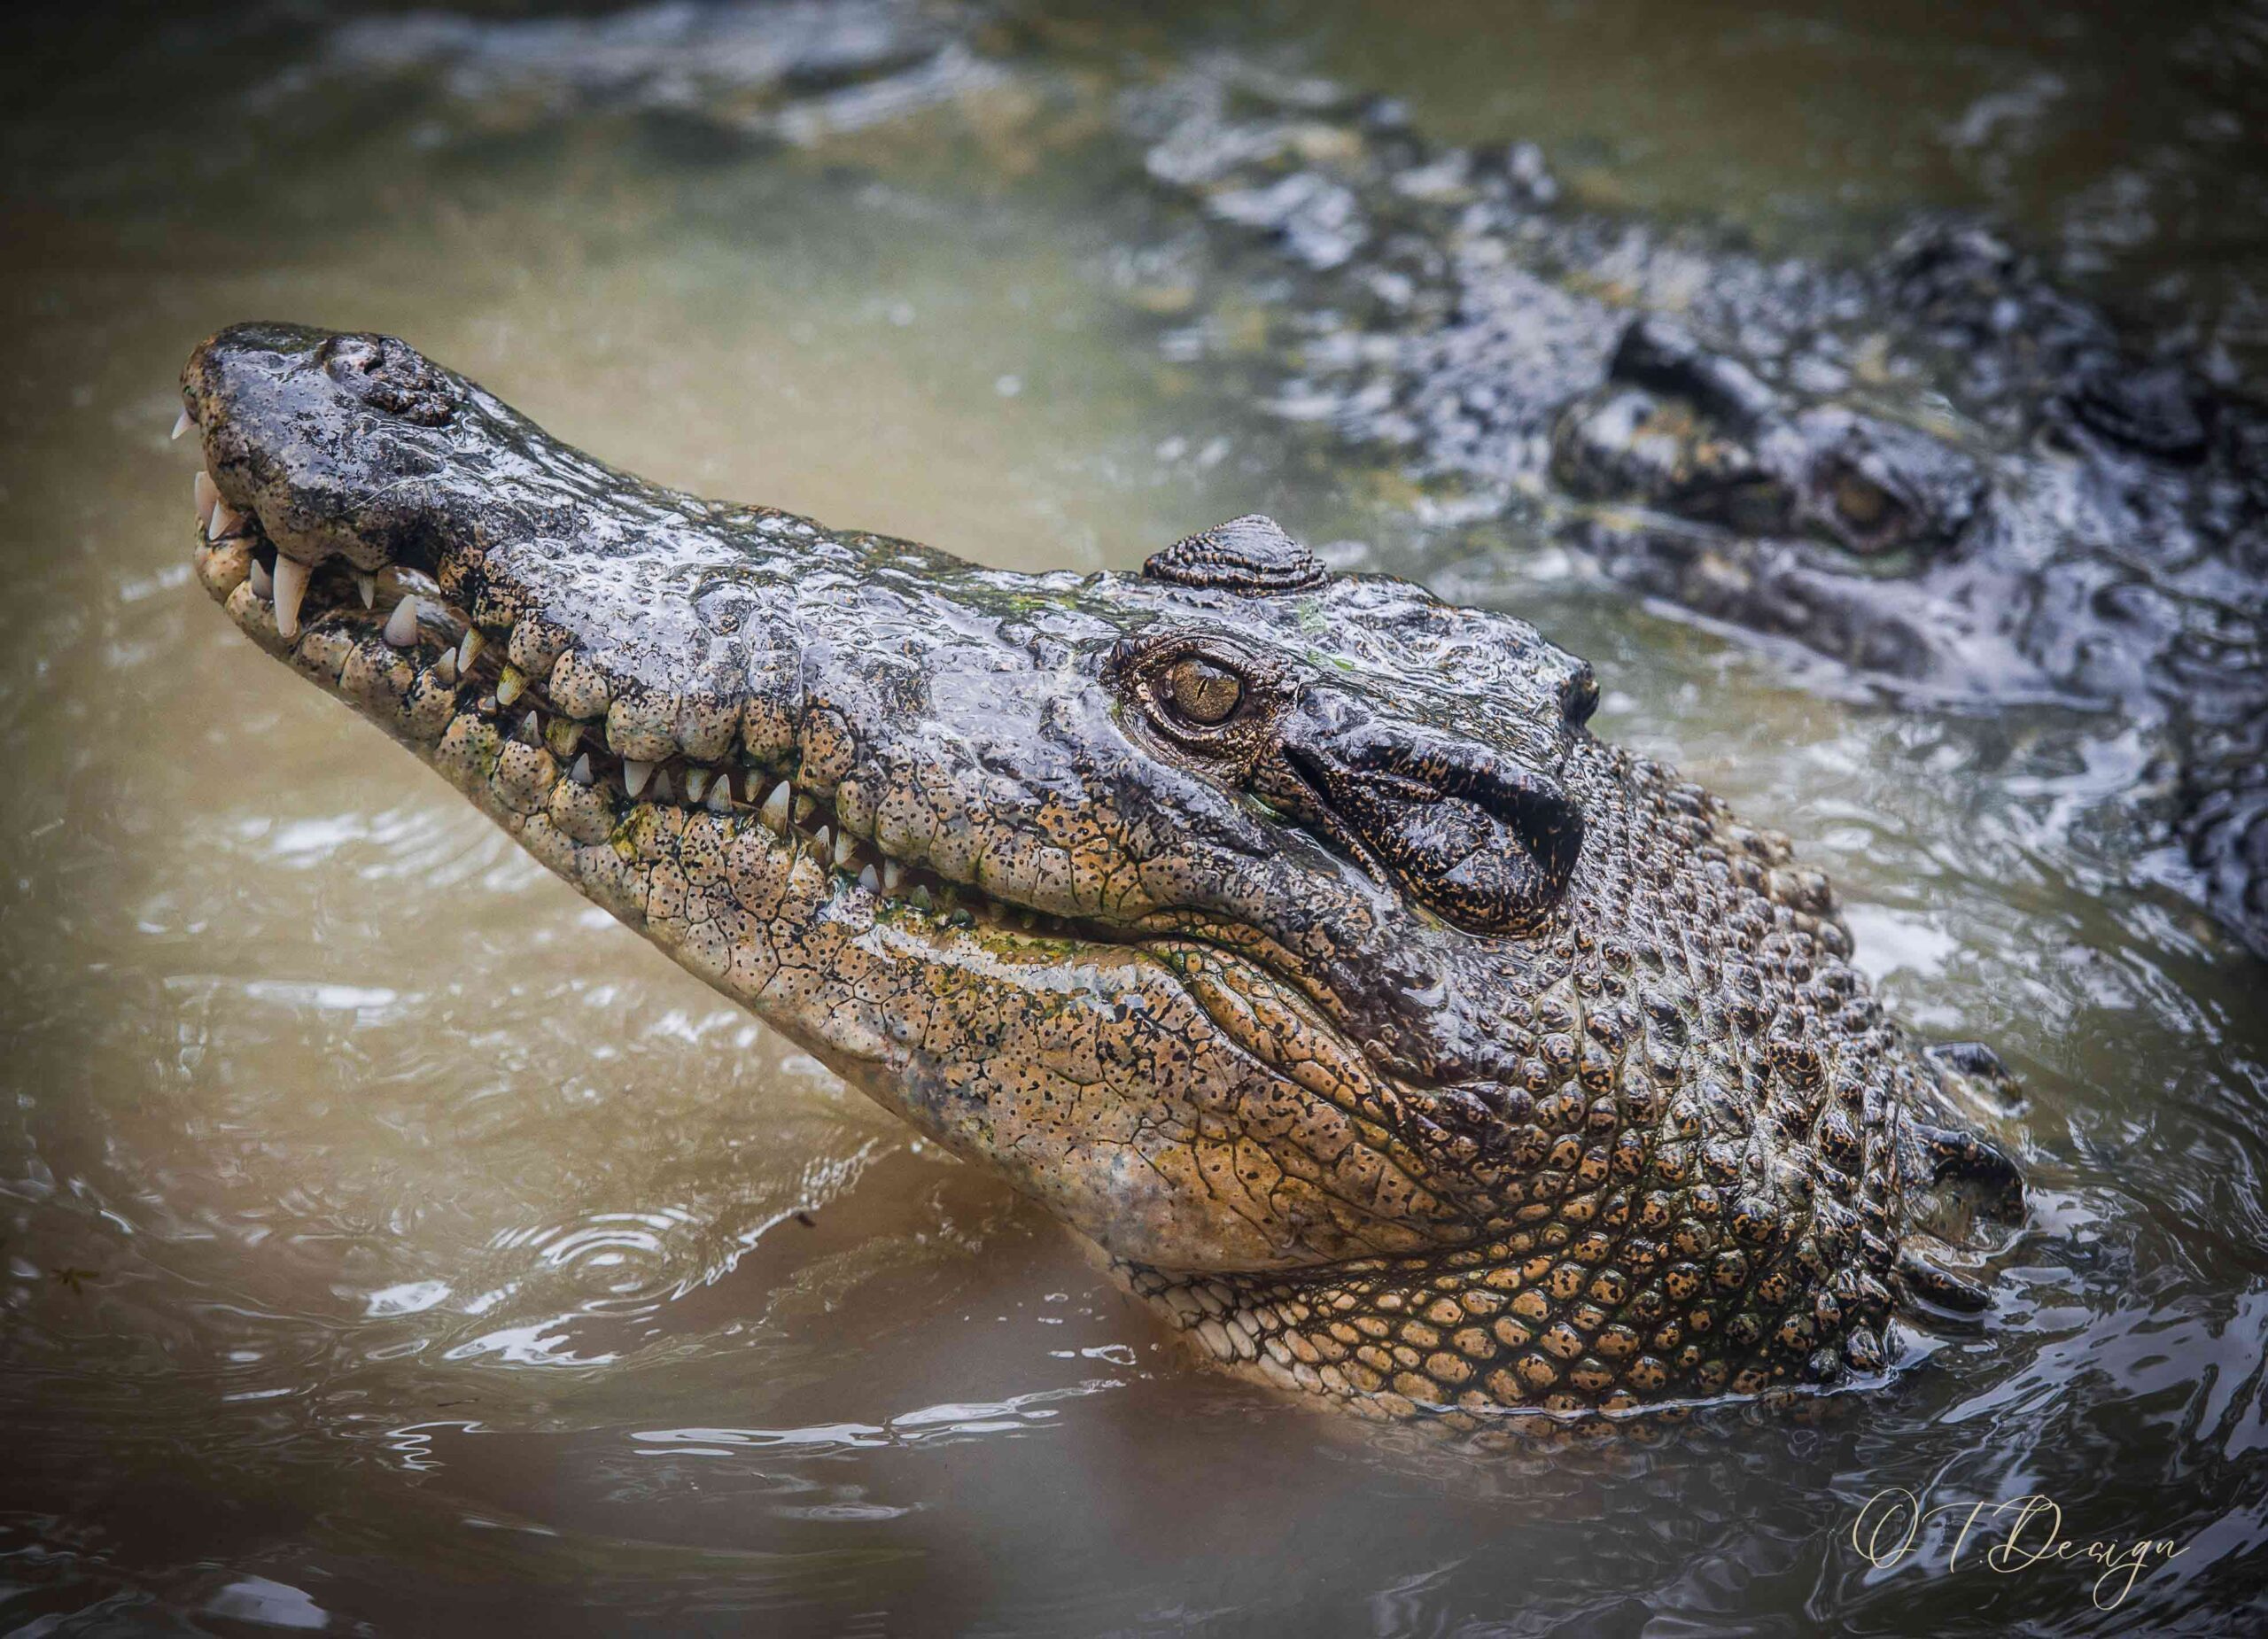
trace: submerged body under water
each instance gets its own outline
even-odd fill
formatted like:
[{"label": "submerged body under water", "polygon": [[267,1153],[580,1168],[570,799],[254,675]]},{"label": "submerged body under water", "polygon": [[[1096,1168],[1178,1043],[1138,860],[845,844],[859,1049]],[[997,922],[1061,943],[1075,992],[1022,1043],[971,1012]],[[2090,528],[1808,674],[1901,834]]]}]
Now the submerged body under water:
[{"label": "submerged body under water", "polygon": [[[2268,972],[2198,911],[2173,859],[2111,817],[2149,760],[2117,718],[2052,702],[1996,711],[1892,704],[1796,657],[1636,603],[1509,524],[1449,517],[1294,438],[1169,343],[1179,295],[1142,260],[1143,183],[1115,134],[1117,81],[1231,49],[1392,91],[1452,138],[1532,137],[1596,204],[1735,218],[1766,242],[1857,254],[1906,206],[1983,209],[2101,296],[2254,368],[2268,214],[2241,147],[2268,23],[2230,7],[2138,50],[2109,16],[2071,10],[2022,31],[1894,12],[1696,23],[1650,7],[1535,18],[1512,35],[1454,11],[1416,23],[1348,4],[1277,8],[1254,22],[910,16],[896,6],[672,8],[567,19],[240,17],[111,43],[94,112],[67,65],[19,102],[4,175],[26,255],[4,275],[18,389],[0,402],[12,597],[0,698],[11,762],[0,1190],[0,1618],[32,1631],[457,1630],[493,1625],[501,1588],[527,1620],[558,1628],[1145,1630],[1293,1621],[1380,1631],[2230,1630],[2255,1623],[2268,1519]],[[1605,734],[1680,766],[1829,870],[1889,1008],[1924,1036],[1992,1042],[2024,1090],[2002,1133],[2025,1161],[2034,1212],[1984,1316],[1907,1336],[1911,1369],[1816,1419],[1735,1408],[1651,1439],[1475,1459],[1318,1418],[1198,1371],[1045,1215],[912,1135],[572,896],[411,762],[311,690],[284,689],[190,585],[183,531],[191,464],[164,439],[185,347],[252,314],[396,330],[626,468],[1021,567],[1128,567],[1192,527],[1261,509],[1345,556],[1526,618],[1600,671]]]}]

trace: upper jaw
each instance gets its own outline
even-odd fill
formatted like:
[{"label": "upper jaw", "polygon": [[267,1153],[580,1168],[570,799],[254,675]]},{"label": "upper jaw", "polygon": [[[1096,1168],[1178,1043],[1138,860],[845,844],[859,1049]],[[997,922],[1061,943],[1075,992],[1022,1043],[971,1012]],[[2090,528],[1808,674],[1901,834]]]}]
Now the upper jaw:
[{"label": "upper jaw", "polygon": [[[715,537],[710,504],[635,480],[554,440],[471,383],[431,365],[398,343],[279,325],[246,325],[222,332],[197,350],[183,374],[184,400],[207,458],[199,515],[217,491],[225,540],[243,533],[275,567],[275,637],[297,639],[296,602],[330,610],[363,596],[368,576],[418,594],[490,656],[506,705],[524,693],[602,735],[606,752],[638,762],[721,762],[742,750],[768,763],[792,750],[792,726],[767,711],[750,717],[746,649],[748,559]],[[775,515],[765,520],[791,536],[801,522]]]},{"label": "upper jaw", "polygon": [[[1066,673],[1004,637],[998,610],[1025,591],[901,542],[835,534],[769,509],[725,508],[641,482],[559,444],[462,377],[357,349],[344,362],[330,334],[268,325],[225,332],[198,350],[184,376],[185,398],[223,504],[221,532],[199,549],[199,572],[249,635],[398,731],[392,692],[367,700],[338,685],[396,672],[389,656],[430,650],[418,687],[463,693],[501,737],[542,744],[563,770],[617,797],[758,815],[850,879],[926,895],[939,914],[1040,916],[1059,931],[1119,944],[1191,936],[1238,948],[1296,986],[1344,1030],[1394,1024],[1397,1076],[1465,1076],[1480,1067],[1417,1001],[1460,967],[1464,937],[1413,915],[1387,884],[1318,849],[1271,848],[1261,825],[1197,779],[1173,780],[1117,735],[1091,674]],[[1062,892],[1060,871],[987,873],[982,831],[1026,836],[1052,822],[1045,804],[994,806],[988,771],[1007,757],[1027,795],[1099,783],[1200,820],[1199,864],[1154,890],[1139,874],[1112,879],[1107,898]],[[1080,589],[1051,580],[1055,631],[1169,615],[1158,593],[1101,578]],[[908,835],[882,791],[949,787],[982,823],[955,835]],[[875,684],[894,629],[928,634],[906,698]],[[354,396],[399,365],[410,379],[377,407]]]}]

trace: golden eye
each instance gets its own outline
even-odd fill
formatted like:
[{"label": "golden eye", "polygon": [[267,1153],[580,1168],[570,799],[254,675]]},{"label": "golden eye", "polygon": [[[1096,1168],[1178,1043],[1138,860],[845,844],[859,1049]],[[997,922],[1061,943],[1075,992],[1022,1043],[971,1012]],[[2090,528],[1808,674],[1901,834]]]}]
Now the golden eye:
[{"label": "golden eye", "polygon": [[1200,656],[1187,656],[1175,662],[1163,673],[1160,693],[1162,701],[1179,717],[1198,726],[1215,727],[1227,721],[1241,705],[1246,689],[1242,680],[1234,673]]}]

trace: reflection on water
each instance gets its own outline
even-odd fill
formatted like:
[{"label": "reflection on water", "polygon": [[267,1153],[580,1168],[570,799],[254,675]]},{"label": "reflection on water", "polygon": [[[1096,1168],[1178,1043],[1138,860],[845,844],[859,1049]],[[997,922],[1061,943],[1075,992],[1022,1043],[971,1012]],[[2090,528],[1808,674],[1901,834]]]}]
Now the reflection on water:
[{"label": "reflection on water", "polygon": [[[1014,19],[790,5],[774,35],[687,5],[568,22],[371,16],[342,29],[289,9],[32,35],[6,136],[8,384],[0,408],[8,598],[0,608],[4,1074],[0,1102],[0,1614],[12,1628],[493,1630],[498,1587],[548,1628],[959,1627],[1052,1632],[1312,1620],[1352,1629],[1674,1630],[1739,1611],[1754,1630],[2229,1627],[2268,1545],[2268,1023],[2259,966],[2241,960],[2119,838],[2088,834],[2092,796],[2138,777],[2113,739],[2047,710],[1991,717],[1891,713],[1723,638],[1651,615],[1473,524],[1431,523],[1289,454],[1270,423],[1155,348],[1156,315],[1120,301],[1142,204],[1109,137],[1112,64],[1292,39],[1306,65],[1382,85],[1454,135],[1537,135],[1581,188],[1831,238],[1913,199],[1979,201],[2241,353],[2259,339],[2260,178],[2230,157],[2266,35],[2255,12],[2210,12],[2124,50],[2106,11],[2001,22],[1884,7],[1838,16],[1540,8],[1518,28],[1338,0],[1247,16]],[[400,330],[575,440],[662,479],[897,532],[1016,565],[1123,566],[1186,529],[1254,507],[1540,622],[1607,680],[1600,726],[1803,836],[1849,898],[1862,962],[1918,1029],[1995,1042],[2027,1091],[2010,1129],[2037,1183],[2037,1222],[1987,1318],[1925,1340],[1926,1366],[1815,1423],[1738,1411],[1651,1443],[1470,1463],[1348,1431],[1188,1371],[1046,1218],[912,1137],[555,883],[377,735],[252,654],[189,583],[185,458],[166,443],[173,373],[194,338],[253,314]],[[2049,1495],[2076,1538],[2169,1536],[2186,1550],[2106,1617],[2078,1569],[1868,1565],[1844,1526],[1890,1486],[1950,1503]]]}]

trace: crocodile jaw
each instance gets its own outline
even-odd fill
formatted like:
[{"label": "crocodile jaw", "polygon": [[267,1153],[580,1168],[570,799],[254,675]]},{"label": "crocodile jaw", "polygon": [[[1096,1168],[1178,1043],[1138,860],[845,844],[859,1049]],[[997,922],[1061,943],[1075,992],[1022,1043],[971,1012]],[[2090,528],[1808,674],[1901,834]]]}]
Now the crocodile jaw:
[{"label": "crocodile jaw", "polygon": [[[426,496],[423,514],[345,494],[334,517],[303,478],[341,461],[329,427],[307,433],[286,391],[322,334],[266,328],[232,353],[229,331],[198,351],[184,377],[188,415],[205,447],[194,559],[199,580],[251,641],[389,733],[578,889],[934,1138],[992,1168],[1117,1258],[1168,1270],[1254,1271],[1423,1249],[1472,1231],[1380,1120],[1397,1093],[1294,990],[1250,959],[1173,931],[1149,932],[1084,914],[1081,897],[996,848],[969,868],[936,837],[911,846],[889,793],[862,790],[841,761],[842,724],[794,687],[764,689],[748,672],[798,666],[812,636],[782,616],[771,588],[858,551],[889,561],[919,549],[846,536],[768,509],[720,508],[617,474],[548,439],[455,377],[443,384],[503,430],[513,459],[578,504],[547,515],[562,536],[519,555],[495,544],[499,459],[472,500]],[[744,597],[734,671],[717,668],[701,621],[719,589]],[[366,493],[400,496],[438,459],[421,447],[388,455]],[[1294,1020],[1311,1045],[1291,1065],[1262,1021]],[[1207,1111],[1265,1113],[1268,1146]],[[1332,1078],[1333,1099],[1317,1100],[1298,1078]]]},{"label": "crocodile jaw", "polygon": [[[2013,1183],[1973,1139],[1929,1125],[1933,1070],[1868,996],[1823,878],[1670,771],[1600,742],[1581,727],[1583,669],[1518,621],[1445,605],[1402,582],[1355,577],[1278,599],[1122,577],[1006,576],[911,545],[660,490],[557,444],[476,387],[384,338],[252,325],[208,341],[184,373],[186,410],[203,443],[198,573],[250,638],[398,738],[579,889],[951,1148],[991,1167],[1113,1254],[1128,1284],[1226,1367],[1367,1416],[1567,1417],[1847,1382],[1880,1368],[1893,1286],[1929,1301],[1989,1301],[1930,1262],[1911,1189],[1947,1167]],[[1348,820],[1367,800],[1410,852],[1374,860],[1413,892],[1431,882],[1427,802],[1464,791],[1518,827],[1537,812],[1580,817],[1519,920],[1451,927],[1363,864],[1361,835],[1286,816],[1315,787],[1251,787],[1160,751],[1127,725],[1110,658],[1162,633],[1169,642],[1234,640],[1298,677],[1294,732]]]}]

